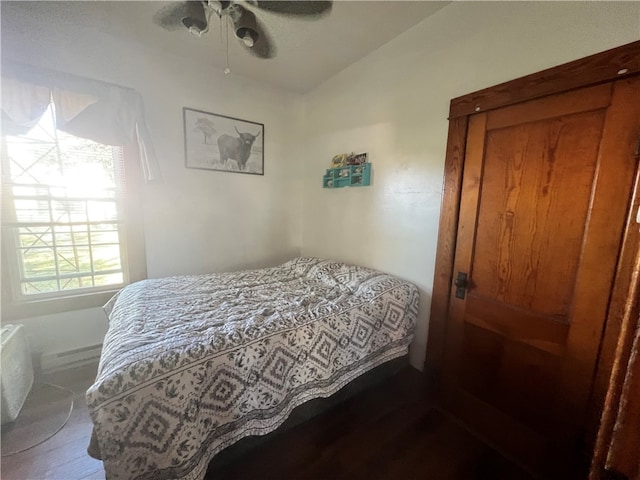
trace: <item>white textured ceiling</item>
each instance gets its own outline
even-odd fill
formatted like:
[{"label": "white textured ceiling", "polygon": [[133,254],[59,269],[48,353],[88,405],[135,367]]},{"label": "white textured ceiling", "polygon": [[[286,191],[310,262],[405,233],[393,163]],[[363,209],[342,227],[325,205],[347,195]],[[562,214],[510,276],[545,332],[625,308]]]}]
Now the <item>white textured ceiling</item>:
[{"label": "white textured ceiling", "polygon": [[[229,65],[233,74],[239,74],[295,92],[307,92],[348,66],[448,4],[444,1],[352,1],[336,0],[330,13],[316,20],[293,19],[264,11],[254,10],[259,19],[269,31],[277,48],[277,57],[270,59],[259,59],[247,53],[231,35],[229,46]],[[33,1],[2,1],[2,33],[4,42],[17,29],[43,22],[62,30],[69,25],[93,28],[106,33],[159,48],[165,51],[210,64],[223,70],[226,62],[225,44],[216,20],[214,28],[205,36],[196,38],[185,30],[167,31],[154,24],[152,18],[157,11],[171,2],[145,1],[55,1],[51,2]]]}]

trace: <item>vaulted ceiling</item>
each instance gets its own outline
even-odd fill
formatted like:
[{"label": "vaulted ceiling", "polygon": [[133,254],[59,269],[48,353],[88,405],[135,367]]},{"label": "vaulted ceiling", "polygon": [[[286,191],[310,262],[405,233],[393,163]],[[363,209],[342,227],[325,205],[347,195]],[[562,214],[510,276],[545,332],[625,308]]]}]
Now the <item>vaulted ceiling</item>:
[{"label": "vaulted ceiling", "polygon": [[[445,6],[449,2],[409,1],[337,1],[333,2],[330,12],[314,20],[303,20],[254,9],[258,18],[270,33],[277,48],[277,56],[271,59],[261,59],[250,55],[229,30],[228,64],[233,74],[247,76],[287,90],[302,93],[309,91],[346,67]],[[52,2],[34,1],[5,1],[1,3],[2,43],[10,42],[12,36],[27,31],[36,39],[43,25],[53,26],[60,35],[71,26],[94,30],[161,49],[171,53],[203,62],[224,70],[227,64],[226,33],[215,17],[211,32],[199,38],[188,33],[186,29],[171,31],[163,30],[151,20],[159,10],[173,2],[143,1],[57,1]],[[48,41],[44,34],[40,41]]]}]

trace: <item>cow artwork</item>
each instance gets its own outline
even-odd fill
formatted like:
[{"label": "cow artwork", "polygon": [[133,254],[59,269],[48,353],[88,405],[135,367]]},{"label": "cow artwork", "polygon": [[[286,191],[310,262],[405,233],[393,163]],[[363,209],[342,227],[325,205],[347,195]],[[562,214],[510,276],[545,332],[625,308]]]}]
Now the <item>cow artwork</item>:
[{"label": "cow artwork", "polygon": [[264,125],[259,123],[193,109],[183,107],[185,148],[185,166],[189,168],[258,175],[264,175]]},{"label": "cow artwork", "polygon": [[254,135],[250,133],[243,133],[238,130],[237,127],[234,127],[239,136],[235,137],[225,134],[221,135],[217,140],[220,157],[220,162],[225,167],[228,159],[236,160],[239,170],[245,170],[247,161],[251,153],[251,149],[254,142],[260,133],[260,132]]}]

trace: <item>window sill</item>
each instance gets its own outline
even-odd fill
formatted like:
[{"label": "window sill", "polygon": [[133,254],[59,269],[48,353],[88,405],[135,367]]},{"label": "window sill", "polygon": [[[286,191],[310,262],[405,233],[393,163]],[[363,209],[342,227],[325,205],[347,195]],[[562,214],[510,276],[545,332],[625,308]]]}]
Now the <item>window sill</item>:
[{"label": "window sill", "polygon": [[107,303],[119,289],[105,291],[88,293],[65,297],[26,301],[22,302],[9,302],[5,300],[2,303],[2,316],[3,322],[26,318],[92,308],[101,307]]}]

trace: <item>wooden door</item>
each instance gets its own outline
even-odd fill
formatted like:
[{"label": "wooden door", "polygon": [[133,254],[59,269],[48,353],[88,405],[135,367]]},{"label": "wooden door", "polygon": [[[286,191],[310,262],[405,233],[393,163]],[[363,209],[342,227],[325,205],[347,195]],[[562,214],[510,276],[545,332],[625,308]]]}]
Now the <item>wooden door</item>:
[{"label": "wooden door", "polygon": [[552,472],[559,467],[557,453],[572,450],[581,436],[627,213],[637,164],[635,153],[640,132],[640,82],[638,76],[549,96],[469,116],[453,274],[467,274],[466,289],[462,280],[451,290],[445,352],[445,404],[478,432],[536,470],[546,463]]}]

